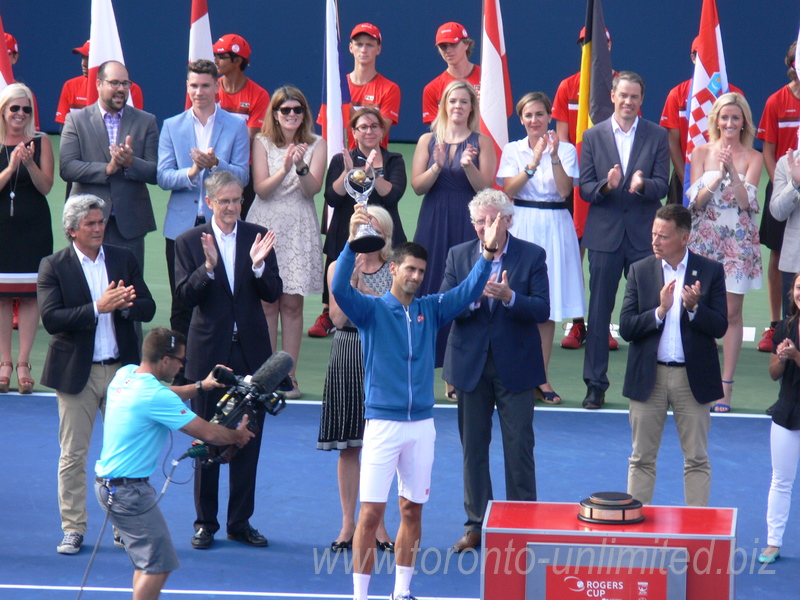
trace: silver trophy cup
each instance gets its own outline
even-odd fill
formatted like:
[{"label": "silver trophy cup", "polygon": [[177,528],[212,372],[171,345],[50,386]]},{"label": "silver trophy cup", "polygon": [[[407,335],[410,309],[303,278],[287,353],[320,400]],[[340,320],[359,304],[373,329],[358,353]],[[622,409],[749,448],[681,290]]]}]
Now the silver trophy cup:
[{"label": "silver trophy cup", "polygon": [[[344,186],[349,195],[354,199],[357,206],[366,206],[370,194],[374,188],[375,184],[374,169],[370,163],[361,167],[357,167],[348,171],[344,180]],[[368,253],[378,251],[384,247],[386,241],[375,230],[370,223],[359,225],[354,241],[349,245],[355,253]]]}]

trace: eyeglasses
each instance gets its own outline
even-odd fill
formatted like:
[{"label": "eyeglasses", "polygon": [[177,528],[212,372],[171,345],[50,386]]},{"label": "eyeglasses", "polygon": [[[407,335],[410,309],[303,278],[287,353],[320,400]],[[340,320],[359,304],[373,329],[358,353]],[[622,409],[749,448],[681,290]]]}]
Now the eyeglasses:
[{"label": "eyeglasses", "polygon": [[237,205],[243,203],[244,198],[240,196],[240,197],[232,199],[214,199],[215,203],[222,207],[226,207],[232,205]]},{"label": "eyeglasses", "polygon": [[185,357],[179,357],[170,355],[166,355],[170,358],[180,361],[180,362],[184,368],[185,367],[187,363],[187,358]]},{"label": "eyeglasses", "polygon": [[227,59],[229,60],[233,60],[233,56],[229,53],[220,53],[218,54],[214,54],[215,59],[223,60]]},{"label": "eyeglasses", "polygon": [[29,106],[12,105],[8,107],[10,112],[15,113],[19,111],[20,109],[26,114],[31,114],[32,112],[32,107],[30,106]]},{"label": "eyeglasses", "polygon": [[355,128],[358,132],[363,133],[372,132],[376,132],[384,127],[379,124],[374,124],[366,125],[368,124],[363,124],[356,127]]},{"label": "eyeglasses", "polygon": [[295,106],[293,107],[281,107],[278,109],[282,115],[288,115],[292,112],[297,115],[300,115],[304,113],[304,108],[301,106]]},{"label": "eyeglasses", "polygon": [[128,80],[121,81],[119,80],[104,80],[110,87],[115,88],[121,87],[125,89],[131,89],[132,82]]},{"label": "eyeglasses", "polygon": [[[487,221],[484,219],[477,220],[471,219],[471,223],[476,226],[483,227],[486,225]],[[502,215],[500,217],[501,219],[505,219],[507,217]]]}]

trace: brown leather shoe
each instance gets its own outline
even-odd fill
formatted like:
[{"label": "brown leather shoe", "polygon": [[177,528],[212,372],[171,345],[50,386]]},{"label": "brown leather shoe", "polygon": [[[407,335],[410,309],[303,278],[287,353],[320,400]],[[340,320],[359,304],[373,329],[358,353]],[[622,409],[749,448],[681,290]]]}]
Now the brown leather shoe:
[{"label": "brown leather shoe", "polygon": [[480,546],[481,539],[479,533],[471,531],[467,531],[453,546],[454,552],[459,553]]}]

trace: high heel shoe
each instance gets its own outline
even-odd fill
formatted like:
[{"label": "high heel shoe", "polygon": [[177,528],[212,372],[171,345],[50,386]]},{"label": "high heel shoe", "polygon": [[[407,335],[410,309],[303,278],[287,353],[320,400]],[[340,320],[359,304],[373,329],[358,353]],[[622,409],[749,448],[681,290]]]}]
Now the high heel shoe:
[{"label": "high heel shoe", "polygon": [[332,542],[330,547],[333,552],[340,552],[348,550],[352,547],[353,540],[353,536],[349,540],[343,541],[336,541]]},{"label": "high heel shoe", "polygon": [[19,377],[19,366],[26,367],[31,373],[32,369],[30,363],[25,363],[19,362],[15,368],[17,372],[18,384],[18,392],[21,394],[31,394],[35,383],[33,379],[29,377]]},{"label": "high heel shoe", "polygon": [[[0,376],[0,393],[8,393],[10,389],[10,377]],[[0,368],[7,367],[13,368],[14,366],[12,362],[8,362],[2,361],[4,362],[0,362]]]},{"label": "high heel shoe", "polygon": [[385,552],[390,553],[395,553],[395,546],[394,542],[390,540],[388,541],[381,541],[376,539],[376,544],[377,548]]}]

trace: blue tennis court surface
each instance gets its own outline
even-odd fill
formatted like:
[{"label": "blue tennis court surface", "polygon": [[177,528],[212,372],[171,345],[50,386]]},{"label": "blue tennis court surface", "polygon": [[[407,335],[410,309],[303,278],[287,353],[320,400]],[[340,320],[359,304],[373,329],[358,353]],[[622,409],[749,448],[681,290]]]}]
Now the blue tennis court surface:
[{"label": "blue tennis court surface", "polygon": [[[168,579],[163,597],[200,598],[351,599],[350,553],[333,555],[327,549],[339,531],[341,517],[336,480],[336,454],[315,450],[320,405],[292,403],[276,419],[268,416],[259,469],[256,511],[251,524],[269,538],[269,548],[249,548],[218,535],[213,549],[201,552],[190,548],[194,515],[190,462],[183,461],[175,473],[173,482],[160,502],[182,564]],[[90,522],[82,552],[74,556],[60,556],[55,549],[61,537],[56,490],[58,416],[54,396],[20,397],[12,394],[1,397],[0,433],[6,458],[1,496],[4,514],[0,547],[0,599],[74,599],[102,524],[102,511],[90,495]],[[800,515],[794,502],[780,562],[764,570],[755,560],[766,539],[765,509],[770,478],[769,419],[742,415],[712,418],[710,444],[713,473],[711,504],[739,508],[736,591],[739,599],[796,598],[800,569]],[[625,491],[630,435],[626,412],[537,408],[535,417],[537,479],[539,500],[577,503],[596,491]],[[480,598],[480,560],[478,554],[455,555],[447,551],[463,532],[461,457],[454,407],[436,409],[437,439],[431,498],[423,512],[423,540],[411,592],[421,599]],[[88,600],[129,598],[132,568],[124,551],[113,546],[109,525],[102,540],[82,597]],[[682,458],[671,418],[664,433],[654,504],[679,505],[683,503]],[[379,556],[379,565],[370,585],[371,597],[387,599],[393,587],[392,555]],[[495,495],[504,497],[499,427],[497,423],[492,465]],[[191,439],[177,432],[169,458],[183,454]],[[101,447],[101,427],[98,421],[90,455],[92,466]],[[396,503],[387,507],[387,526],[392,533],[398,526]],[[158,471],[152,481],[159,490],[165,477]],[[220,497],[228,498],[225,484]]]}]

